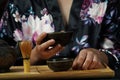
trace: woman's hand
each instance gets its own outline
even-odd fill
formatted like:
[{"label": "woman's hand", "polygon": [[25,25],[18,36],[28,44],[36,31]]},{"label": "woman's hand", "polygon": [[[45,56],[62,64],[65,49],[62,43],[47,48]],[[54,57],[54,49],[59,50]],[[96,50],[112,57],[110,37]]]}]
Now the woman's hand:
[{"label": "woman's hand", "polygon": [[72,68],[76,70],[77,69],[81,69],[85,70],[90,69],[105,68],[105,65],[104,67],[103,63],[108,64],[108,59],[105,53],[101,52],[98,50],[92,48],[89,48],[81,50],[79,54],[75,59],[73,63],[73,64]]},{"label": "woman's hand", "polygon": [[55,40],[52,39],[47,41],[43,43],[41,43],[44,38],[46,37],[47,33],[43,33],[37,38],[36,43],[36,45],[32,51],[31,54],[31,64],[37,63],[36,62],[41,60],[42,59],[47,59],[51,57],[61,50],[64,48],[59,44],[54,47],[51,48],[49,47],[55,43]]}]

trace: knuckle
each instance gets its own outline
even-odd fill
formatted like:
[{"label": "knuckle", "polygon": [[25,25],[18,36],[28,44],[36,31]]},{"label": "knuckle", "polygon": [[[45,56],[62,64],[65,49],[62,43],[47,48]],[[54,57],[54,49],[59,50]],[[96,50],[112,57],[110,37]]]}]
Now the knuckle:
[{"label": "knuckle", "polygon": [[86,62],[87,64],[91,62],[91,59],[87,59]]}]

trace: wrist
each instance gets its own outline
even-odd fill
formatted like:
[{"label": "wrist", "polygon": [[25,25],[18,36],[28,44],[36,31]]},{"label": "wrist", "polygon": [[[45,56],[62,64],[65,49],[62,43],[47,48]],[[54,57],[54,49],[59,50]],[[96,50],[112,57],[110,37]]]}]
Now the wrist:
[{"label": "wrist", "polygon": [[109,64],[109,60],[108,57],[105,52],[101,51],[100,52],[100,58],[103,64],[107,64],[108,65]]},{"label": "wrist", "polygon": [[102,49],[101,51],[105,53],[107,55],[108,61],[108,66],[112,69],[114,69],[114,67],[116,63],[117,62],[115,57],[114,57],[110,51]]}]

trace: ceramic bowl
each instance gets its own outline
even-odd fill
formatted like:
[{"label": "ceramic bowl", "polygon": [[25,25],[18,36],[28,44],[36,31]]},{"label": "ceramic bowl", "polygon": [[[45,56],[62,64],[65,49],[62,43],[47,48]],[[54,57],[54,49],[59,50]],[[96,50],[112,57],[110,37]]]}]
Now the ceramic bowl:
[{"label": "ceramic bowl", "polygon": [[56,59],[51,59],[47,60],[47,64],[49,68],[55,72],[61,71],[65,71],[69,70],[72,66],[73,62],[73,59],[71,58],[54,58]]},{"label": "ceramic bowl", "polygon": [[5,72],[11,71],[8,69],[13,65],[14,65],[15,62],[17,57],[16,54],[15,49],[11,48],[5,41],[1,40],[0,41],[0,73]]},{"label": "ceramic bowl", "polygon": [[48,33],[46,37],[44,38],[43,42],[48,41],[46,40],[54,39],[55,40],[55,44],[52,46],[55,46],[57,44],[61,44],[63,46],[68,45],[66,44],[70,43],[73,33],[74,32],[68,31],[70,32],[58,32]]}]

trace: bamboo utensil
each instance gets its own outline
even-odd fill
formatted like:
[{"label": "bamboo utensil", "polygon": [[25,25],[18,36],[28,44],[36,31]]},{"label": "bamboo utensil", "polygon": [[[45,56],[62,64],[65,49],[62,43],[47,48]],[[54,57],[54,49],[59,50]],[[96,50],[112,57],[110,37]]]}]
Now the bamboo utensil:
[{"label": "bamboo utensil", "polygon": [[20,42],[20,49],[22,54],[23,60],[24,71],[25,73],[30,72],[30,56],[32,48],[32,42],[27,40]]}]

